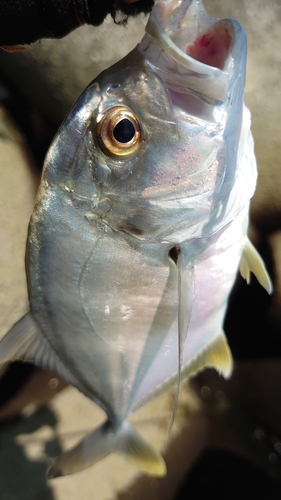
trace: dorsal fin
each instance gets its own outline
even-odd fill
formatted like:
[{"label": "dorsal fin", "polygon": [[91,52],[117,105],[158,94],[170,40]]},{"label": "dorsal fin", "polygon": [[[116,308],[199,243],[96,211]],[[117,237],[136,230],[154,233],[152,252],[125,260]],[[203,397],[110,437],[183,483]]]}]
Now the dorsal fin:
[{"label": "dorsal fin", "polygon": [[51,371],[62,377],[66,381],[79,388],[79,384],[77,380],[59,358],[41,331],[39,326],[30,312],[20,319],[7,333],[0,342],[0,368],[11,362],[18,360],[27,362],[31,362],[40,367]]}]

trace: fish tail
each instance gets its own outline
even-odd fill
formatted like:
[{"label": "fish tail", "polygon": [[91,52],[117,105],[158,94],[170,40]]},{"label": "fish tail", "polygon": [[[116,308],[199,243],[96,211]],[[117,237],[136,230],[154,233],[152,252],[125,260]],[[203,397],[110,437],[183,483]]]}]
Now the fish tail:
[{"label": "fish tail", "polygon": [[134,428],[134,427],[125,420],[121,425],[115,426],[108,421],[93,432],[87,435],[80,443],[70,450],[60,455],[50,467],[47,474],[49,479],[66,475],[82,470],[92,465],[107,455],[112,452],[116,452],[125,458],[140,470],[154,476],[164,476],[166,473],[166,465],[162,456],[147,443]]}]

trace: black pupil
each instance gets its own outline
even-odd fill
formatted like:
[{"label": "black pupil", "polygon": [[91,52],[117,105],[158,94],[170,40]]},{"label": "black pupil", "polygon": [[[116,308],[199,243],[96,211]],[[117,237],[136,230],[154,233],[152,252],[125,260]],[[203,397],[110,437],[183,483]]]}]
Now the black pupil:
[{"label": "black pupil", "polygon": [[135,128],[133,124],[129,119],[125,118],[121,120],[120,120],[114,128],[113,133],[116,140],[121,143],[127,143],[131,141],[135,135]]}]

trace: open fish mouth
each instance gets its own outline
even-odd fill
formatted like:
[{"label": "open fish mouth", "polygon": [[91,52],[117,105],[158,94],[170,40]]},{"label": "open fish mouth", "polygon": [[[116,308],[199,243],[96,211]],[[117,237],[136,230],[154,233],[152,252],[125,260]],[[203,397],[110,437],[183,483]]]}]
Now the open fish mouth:
[{"label": "open fish mouth", "polygon": [[157,4],[153,10],[146,27],[147,35],[140,44],[139,49],[157,70],[170,89],[183,93],[191,93],[199,97],[209,104],[218,105],[226,100],[230,81],[234,75],[235,67],[235,62],[238,58],[245,43],[245,35],[239,23],[232,19],[226,19],[222,20],[209,16],[204,9],[201,0],[171,0],[164,3]]},{"label": "open fish mouth", "polygon": [[[200,74],[215,74],[213,68],[223,70],[229,55],[229,51],[232,45],[234,33],[231,20],[220,20],[210,17],[203,8],[200,0],[191,0],[183,1],[173,0],[166,4],[157,6],[154,10],[147,24],[146,31],[153,38],[157,39],[162,46],[165,46],[167,53],[185,67]],[[209,68],[202,67],[198,62],[213,67]]]}]

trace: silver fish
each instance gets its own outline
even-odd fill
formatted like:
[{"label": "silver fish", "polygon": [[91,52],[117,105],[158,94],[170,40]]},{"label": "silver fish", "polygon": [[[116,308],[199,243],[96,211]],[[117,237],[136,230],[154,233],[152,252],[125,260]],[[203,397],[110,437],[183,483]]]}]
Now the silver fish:
[{"label": "silver fish", "polygon": [[122,454],[142,470],[160,476],[166,472],[164,460],[136,431],[127,421],[128,415],[148,399],[178,381],[210,365],[228,378],[232,372],[232,358],[222,328],[228,298],[239,266],[242,274],[248,282],[252,270],[270,294],[272,286],[261,259],[247,237],[249,202],[256,185],[256,164],[250,127],[250,115],[243,103],[246,54],[246,38],[243,28],[234,20],[219,20],[209,17],[198,0],[169,0],[155,5],[148,23],[145,36],[139,46],[121,61],[103,73],[85,90],[59,131],[47,154],[37,200],[30,223],[26,260],[30,310],[7,334],[0,344],[0,365],[15,360],[29,361],[58,373],[104,409],[109,420],[71,450],[61,455],[49,469],[49,478],[67,474],[86,468],[112,451]]}]

